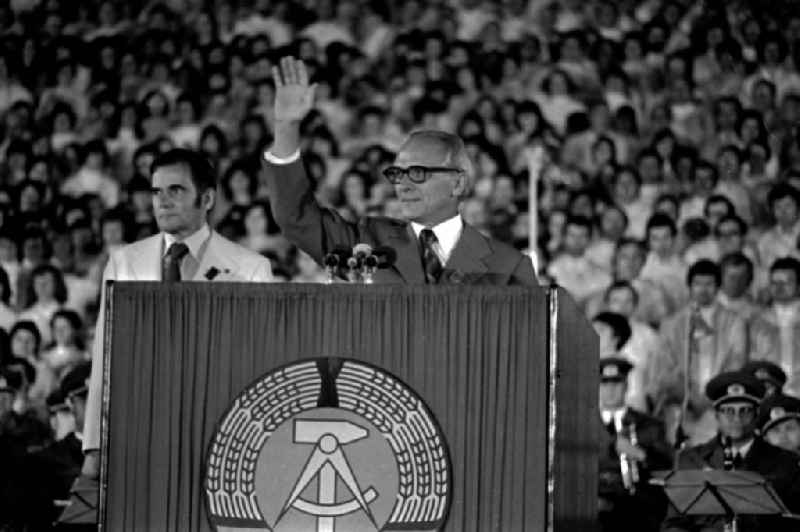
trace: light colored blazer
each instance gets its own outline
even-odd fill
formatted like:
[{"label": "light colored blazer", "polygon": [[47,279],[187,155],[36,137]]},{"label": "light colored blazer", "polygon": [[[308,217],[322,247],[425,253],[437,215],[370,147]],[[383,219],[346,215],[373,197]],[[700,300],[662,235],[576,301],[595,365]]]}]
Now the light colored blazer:
[{"label": "light colored blazer", "polygon": [[[692,311],[688,305],[663,322],[660,330],[661,342],[661,351],[656,360],[654,375],[656,385],[661,392],[659,399],[664,400],[663,394],[677,393],[682,396],[684,375],[686,371],[687,352],[689,347],[690,322]],[[748,338],[745,320],[737,314],[726,309],[717,303],[711,326],[713,330],[713,347],[711,355],[713,359],[711,363],[712,376],[724,371],[738,370],[748,359]],[[697,389],[697,382],[692,388]]]},{"label": "light colored blazer", "polygon": [[[164,236],[160,233],[121,248],[111,253],[103,275],[100,312],[95,329],[95,337],[92,358],[92,368],[86,410],[83,449],[88,450],[100,449],[100,426],[101,412],[103,351],[105,292],[106,281],[161,281],[161,263]],[[223,237],[215,231],[211,231],[208,243],[196,273],[191,281],[256,282],[269,282],[273,280],[270,263],[266,258]]]},{"label": "light colored blazer", "polygon": [[[781,335],[777,317],[774,307],[770,307],[755,316],[749,326],[751,349],[750,358],[756,360],[767,360],[783,367],[783,355],[781,343]],[[785,393],[794,395],[800,392],[800,343],[800,320],[793,322],[792,355],[793,371],[787,371],[790,368],[782,367],[787,373],[788,380],[784,388]]]}]

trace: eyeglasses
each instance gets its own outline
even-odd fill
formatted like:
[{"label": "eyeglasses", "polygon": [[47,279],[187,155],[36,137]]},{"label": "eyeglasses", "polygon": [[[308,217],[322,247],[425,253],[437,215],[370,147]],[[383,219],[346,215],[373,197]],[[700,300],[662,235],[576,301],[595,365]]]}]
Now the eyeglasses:
[{"label": "eyeglasses", "polygon": [[723,406],[718,408],[718,412],[726,418],[729,419],[734,419],[734,417],[738,417],[742,419],[747,419],[752,418],[755,414],[755,408],[752,406],[741,406],[737,407],[729,406]]},{"label": "eyeglasses", "polygon": [[383,170],[383,174],[390,183],[397,184],[401,182],[404,177],[408,177],[411,182],[419,184],[424,182],[430,178],[432,174],[444,172],[463,172],[461,168],[429,166],[415,166],[404,168],[397,166],[390,166]]}]

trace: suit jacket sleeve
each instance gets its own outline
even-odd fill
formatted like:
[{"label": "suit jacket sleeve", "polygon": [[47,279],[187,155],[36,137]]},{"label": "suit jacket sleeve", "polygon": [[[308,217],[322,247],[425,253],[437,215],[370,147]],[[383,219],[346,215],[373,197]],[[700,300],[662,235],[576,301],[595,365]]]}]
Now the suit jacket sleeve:
[{"label": "suit jacket sleeve", "polygon": [[353,247],[359,240],[359,229],[357,225],[346,221],[338,213],[320,206],[314,196],[314,188],[303,166],[302,158],[292,163],[278,166],[267,161],[262,162],[268,185],[271,209],[276,222],[287,239],[321,263],[324,255],[337,246]]},{"label": "suit jacket sleeve", "polygon": [[93,342],[91,371],[88,395],[86,406],[83,447],[84,451],[100,449],[100,433],[102,398],[103,370],[104,350],[103,352],[106,296],[106,281],[117,279],[117,270],[113,253],[109,258],[103,273],[99,311],[95,327],[95,334]]}]

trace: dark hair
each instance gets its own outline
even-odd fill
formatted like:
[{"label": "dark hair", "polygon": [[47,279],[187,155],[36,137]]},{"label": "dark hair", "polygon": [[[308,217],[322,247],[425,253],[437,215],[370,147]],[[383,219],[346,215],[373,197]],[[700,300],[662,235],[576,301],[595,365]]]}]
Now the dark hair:
[{"label": "dark hair", "polygon": [[150,170],[152,176],[160,167],[175,165],[185,165],[189,170],[192,181],[196,188],[198,196],[208,190],[215,190],[217,185],[216,171],[210,161],[203,155],[197,152],[191,150],[180,148],[175,148],[156,156],[152,163]]},{"label": "dark hair", "polygon": [[566,220],[564,227],[568,227],[569,225],[573,225],[586,228],[589,236],[591,236],[593,231],[593,226],[592,221],[588,218],[584,216],[578,215],[569,215]]},{"label": "dark hair", "polygon": [[[70,309],[61,309],[55,312],[54,312],[50,320],[50,326],[53,327],[56,319],[61,318],[66,319],[75,332],[74,339],[75,347],[82,350],[85,348],[83,337],[83,321],[78,313]],[[55,343],[53,340],[53,346]]]},{"label": "dark hair", "polygon": [[614,335],[617,339],[616,349],[618,350],[628,342],[632,334],[631,328],[628,319],[621,314],[605,311],[599,313],[592,318],[592,322],[601,322],[611,327]]},{"label": "dark hair", "polygon": [[34,336],[35,342],[35,350],[38,355],[41,345],[42,337],[37,325],[33,321],[27,320],[22,320],[16,322],[12,327],[9,333],[9,339],[11,340],[18,331],[23,330],[30,332]]},{"label": "dark hair", "polygon": [[252,167],[247,160],[239,160],[230,166],[224,175],[221,181],[221,185],[222,191],[228,201],[233,201],[233,192],[231,186],[232,179],[235,174],[241,172],[248,178],[248,190],[251,197],[255,197],[258,186],[258,181]]},{"label": "dark hair", "polygon": [[635,288],[629,281],[619,280],[614,282],[606,289],[604,297],[605,301],[607,302],[611,293],[616,290],[625,289],[629,290],[633,296],[634,306],[638,305],[639,297],[638,291]]},{"label": "dark hair", "polygon": [[749,228],[746,222],[740,217],[736,214],[732,213],[721,218],[714,229],[715,238],[719,238],[723,235],[720,234],[720,227],[723,223],[731,221],[735,222],[738,226],[741,234],[743,236],[748,232]]},{"label": "dark hair", "polygon": [[54,280],[54,297],[60,304],[64,304],[67,299],[67,289],[62,272],[53,265],[45,263],[35,267],[32,271],[28,280],[27,289],[27,301],[31,304],[37,303],[36,294],[34,288],[34,281],[36,277],[50,273]]},{"label": "dark hair", "polygon": [[747,271],[748,280],[748,284],[752,282],[754,275],[754,266],[751,260],[741,252],[733,252],[722,257],[719,264],[720,273],[724,272],[727,267],[732,267],[745,266]]},{"label": "dark hair", "polygon": [[706,160],[700,160],[695,167],[695,181],[697,174],[700,170],[708,170],[711,174],[715,187],[719,180],[719,173],[717,167],[712,163]]},{"label": "dark hair", "polygon": [[767,197],[767,202],[770,208],[773,209],[776,202],[784,198],[789,197],[800,207],[800,191],[788,183],[778,183],[771,188]]},{"label": "dark hair", "polygon": [[800,262],[797,258],[787,256],[775,260],[770,267],[770,274],[776,271],[783,270],[789,270],[794,272],[797,280],[800,281]]},{"label": "dark hair", "polygon": [[715,284],[718,288],[721,283],[721,274],[719,266],[713,261],[706,259],[701,259],[690,266],[687,275],[687,285],[691,285],[694,277],[701,276],[710,276],[714,278]]},{"label": "dark hair", "polygon": [[743,162],[743,155],[741,150],[736,145],[732,144],[727,144],[719,148],[717,155],[719,157],[723,155],[724,153],[729,152],[733,154],[736,158],[739,165]]},{"label": "dark hair", "polygon": [[728,197],[720,194],[714,194],[706,199],[704,206],[704,216],[708,217],[708,210],[710,205],[716,203],[724,203],[728,209],[728,213],[726,216],[736,213],[735,207]]},{"label": "dark hair", "polygon": [[649,236],[651,229],[659,227],[668,227],[673,237],[677,235],[677,227],[675,223],[668,215],[661,213],[656,213],[649,218],[646,227],[646,235]]}]

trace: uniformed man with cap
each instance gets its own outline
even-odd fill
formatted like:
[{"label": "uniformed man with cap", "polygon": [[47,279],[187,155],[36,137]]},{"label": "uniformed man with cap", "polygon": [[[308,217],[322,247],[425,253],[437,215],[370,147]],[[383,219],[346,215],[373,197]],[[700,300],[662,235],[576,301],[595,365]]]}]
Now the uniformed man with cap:
[{"label": "uniformed man with cap", "polygon": [[599,463],[600,482],[599,487],[599,501],[601,529],[605,532],[624,530],[657,531],[665,512],[667,501],[659,489],[648,484],[652,471],[669,469],[672,465],[672,451],[666,440],[664,426],[660,421],[626,405],[625,401],[628,375],[633,366],[628,360],[618,357],[605,357],[600,360],[599,408],[603,425]]},{"label": "uniformed man with cap", "polygon": [[776,395],[765,400],[760,407],[759,421],[760,433],[765,440],[778,447],[800,454],[800,399],[792,396],[782,395]]},{"label": "uniformed man with cap", "polygon": [[765,388],[765,399],[775,395],[779,395],[783,393],[783,388],[787,381],[787,375],[780,366],[770,361],[761,359],[762,360],[754,360],[749,362],[742,367],[742,371],[751,374],[761,381]]},{"label": "uniformed man with cap", "polygon": [[68,503],[70,496],[70,488],[80,472],[83,459],[81,431],[83,427],[86,397],[88,393],[87,383],[90,376],[90,362],[85,362],[78,365],[65,375],[58,390],[52,393],[47,400],[54,428],[56,441],[40,452],[31,454],[27,489],[29,493],[28,499],[31,510],[29,514],[29,525],[32,530],[50,529]]},{"label": "uniformed man with cap", "polygon": [[[796,456],[763,440],[756,434],[757,411],[765,392],[763,384],[754,376],[742,371],[722,373],[710,380],[705,389],[706,396],[712,401],[718,426],[718,434],[706,443],[687,449],[679,454],[677,469],[739,469],[757,472],[766,478],[791,512],[797,513],[800,508],[800,467]],[[724,516],[682,516],[672,506],[661,530],[667,532],[687,531],[691,532],[722,531],[724,526]],[[798,521],[772,517],[740,516],[739,532],[786,532],[798,530]]]}]

